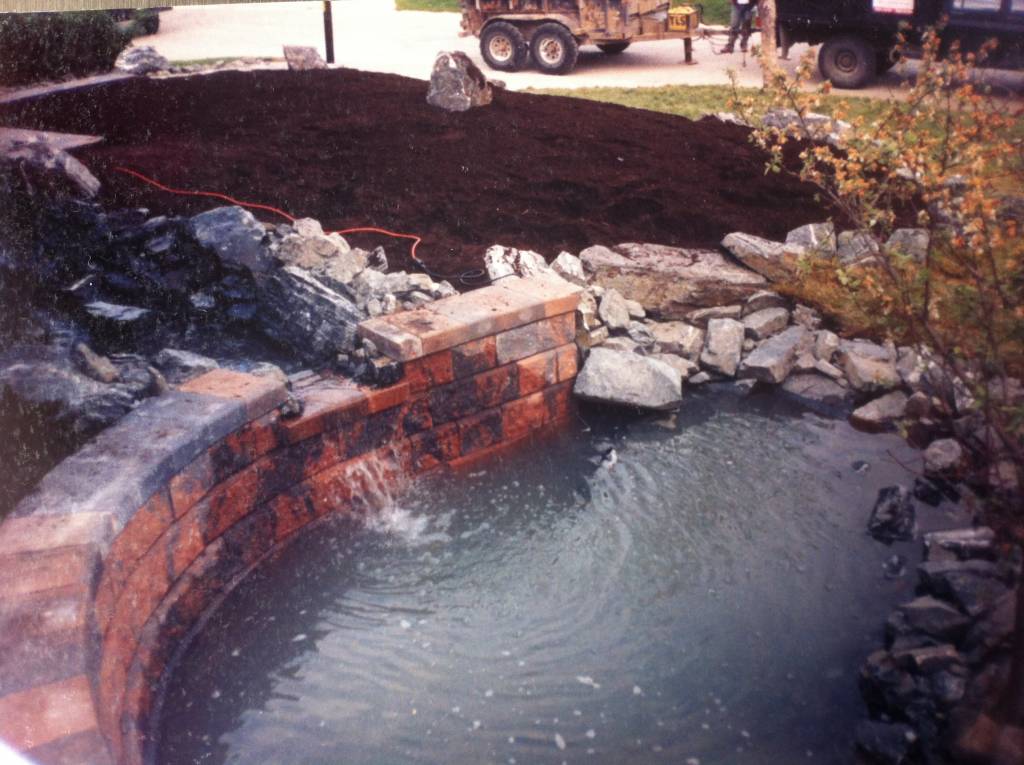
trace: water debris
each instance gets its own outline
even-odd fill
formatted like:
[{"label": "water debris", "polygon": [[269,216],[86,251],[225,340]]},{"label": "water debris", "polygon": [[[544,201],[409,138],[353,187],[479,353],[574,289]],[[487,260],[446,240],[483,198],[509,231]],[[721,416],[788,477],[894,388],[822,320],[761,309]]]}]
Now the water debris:
[{"label": "water debris", "polygon": [[472,723],[472,730],[477,730],[481,727],[482,723],[480,720],[474,720]]},{"label": "water debris", "polygon": [[564,739],[560,733],[555,733],[554,739],[556,746],[559,750],[566,750],[566,743]]},{"label": "water debris", "polygon": [[589,676],[576,676],[576,680],[581,684],[597,689],[601,687],[599,683],[595,682],[593,678]]},{"label": "water debris", "polygon": [[292,642],[299,642],[303,641],[307,639],[307,635],[303,633],[301,633],[292,638]]},{"label": "water debris", "polygon": [[634,685],[632,691],[634,696],[640,696],[644,695],[644,693],[641,687],[637,685]]},{"label": "water debris", "polygon": [[745,729],[740,731],[740,735],[745,738],[749,739],[750,737],[750,733],[746,730]]},{"label": "water debris", "polygon": [[596,736],[596,731],[593,729],[588,729],[585,734],[586,738],[590,739],[594,739]]},{"label": "water debris", "polygon": [[487,689],[484,694],[485,698],[490,698],[494,696],[494,692],[493,689]]},{"label": "water debris", "polygon": [[403,629],[407,630],[411,628],[412,626],[411,622],[407,620],[404,619],[400,621],[400,627]]}]

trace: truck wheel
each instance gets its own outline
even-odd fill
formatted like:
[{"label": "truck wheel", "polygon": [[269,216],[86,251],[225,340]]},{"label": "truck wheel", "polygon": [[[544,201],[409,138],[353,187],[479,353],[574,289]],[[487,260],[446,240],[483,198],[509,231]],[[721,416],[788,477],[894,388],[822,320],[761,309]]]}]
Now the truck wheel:
[{"label": "truck wheel", "polygon": [[578,44],[569,31],[559,23],[549,22],[540,26],[531,38],[530,48],[533,59],[539,69],[547,74],[566,74],[575,67],[578,57]]},{"label": "truck wheel", "polygon": [[630,42],[614,42],[610,43],[597,44],[597,47],[604,53],[610,55],[616,55],[621,53],[627,49],[630,45]]},{"label": "truck wheel", "polygon": [[825,42],[819,53],[818,63],[822,76],[838,88],[857,89],[868,83],[876,74],[876,64],[877,51],[871,45],[861,38],[853,35],[842,35],[831,38]]},{"label": "truck wheel", "polygon": [[528,54],[528,46],[520,30],[512,24],[501,21],[497,21],[488,25],[483,31],[480,38],[480,53],[490,68],[497,70],[513,72],[519,70],[525,65]]}]

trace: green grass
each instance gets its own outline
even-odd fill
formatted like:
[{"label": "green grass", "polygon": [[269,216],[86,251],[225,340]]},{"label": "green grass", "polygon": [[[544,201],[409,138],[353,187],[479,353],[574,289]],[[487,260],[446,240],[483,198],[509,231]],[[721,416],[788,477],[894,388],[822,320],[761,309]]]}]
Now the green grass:
[{"label": "green grass", "polygon": [[[395,0],[395,7],[400,11],[461,12],[460,0]],[[730,0],[704,0],[700,3],[704,8],[704,22],[710,24],[728,24],[730,12]],[[677,0],[673,0],[673,4],[685,4]]]},{"label": "green grass", "polygon": [[[547,89],[531,91],[539,94],[575,97],[672,114],[694,119],[709,113],[728,110],[728,102],[734,93],[730,86],[663,86],[651,88],[603,88]],[[820,111],[830,114],[841,100],[847,104],[846,115],[870,117],[879,115],[884,107],[884,102],[865,98],[826,97]],[[751,96],[767,104],[759,89],[739,89],[741,96]]]}]

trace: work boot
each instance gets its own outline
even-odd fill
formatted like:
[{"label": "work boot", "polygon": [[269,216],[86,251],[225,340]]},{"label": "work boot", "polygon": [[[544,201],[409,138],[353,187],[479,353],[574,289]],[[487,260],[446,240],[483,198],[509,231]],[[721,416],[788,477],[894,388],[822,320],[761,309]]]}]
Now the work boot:
[{"label": "work boot", "polygon": [[747,52],[748,48],[748,37],[742,37],[740,44],[740,52]]},{"label": "work boot", "polygon": [[728,41],[724,48],[721,51],[721,53],[726,54],[730,54],[734,52],[734,48],[736,39],[736,34],[730,34]]}]

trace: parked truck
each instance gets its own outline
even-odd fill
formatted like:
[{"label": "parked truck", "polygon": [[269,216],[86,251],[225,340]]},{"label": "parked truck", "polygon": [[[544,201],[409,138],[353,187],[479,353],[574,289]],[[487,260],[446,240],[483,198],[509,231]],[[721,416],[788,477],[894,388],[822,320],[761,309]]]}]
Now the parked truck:
[{"label": "parked truck", "polygon": [[479,37],[481,54],[488,66],[499,71],[519,71],[531,57],[539,71],[554,74],[567,74],[577,63],[579,45],[594,44],[607,55],[623,53],[633,41],[679,39],[684,41],[686,62],[692,61],[692,40],[698,31],[699,13],[696,8],[688,6],[673,8],[668,0],[462,0],[462,29]]},{"label": "parked truck", "polygon": [[1024,0],[777,0],[777,23],[783,43],[787,46],[798,41],[822,45],[817,59],[822,76],[841,88],[861,88],[896,64],[898,36],[902,33],[906,39],[910,53],[920,42],[925,28],[942,25],[940,35],[944,51],[956,41],[962,51],[977,51],[985,41],[995,38],[997,45],[987,64],[1016,68],[1024,65]]}]

